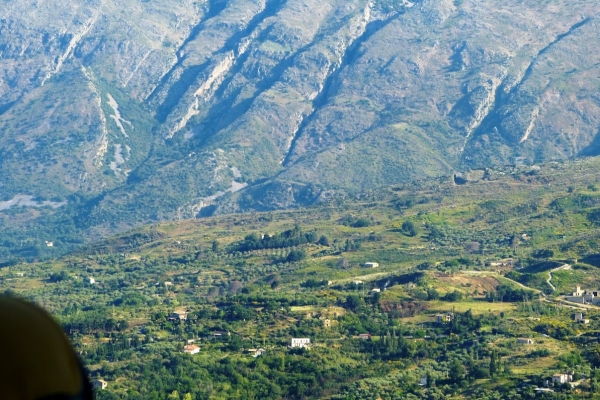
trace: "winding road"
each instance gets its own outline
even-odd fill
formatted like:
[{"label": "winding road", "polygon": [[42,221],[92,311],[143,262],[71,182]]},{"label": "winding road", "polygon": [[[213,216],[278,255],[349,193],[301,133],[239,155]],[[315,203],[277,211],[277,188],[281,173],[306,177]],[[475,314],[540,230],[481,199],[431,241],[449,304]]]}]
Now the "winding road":
[{"label": "winding road", "polygon": [[565,264],[561,266],[553,269],[552,269],[548,272],[549,276],[548,280],[546,281],[548,285],[552,288],[552,291],[556,291],[556,287],[551,283],[552,279],[553,279],[552,272],[560,270],[569,270],[571,269],[571,265],[569,264]]}]

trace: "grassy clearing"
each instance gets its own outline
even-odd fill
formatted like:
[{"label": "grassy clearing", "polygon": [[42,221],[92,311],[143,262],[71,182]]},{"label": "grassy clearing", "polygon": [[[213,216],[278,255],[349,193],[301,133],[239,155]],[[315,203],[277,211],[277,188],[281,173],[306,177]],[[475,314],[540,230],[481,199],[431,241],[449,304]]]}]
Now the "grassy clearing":
[{"label": "grassy clearing", "polygon": [[492,313],[509,312],[516,311],[517,307],[514,303],[498,303],[500,302],[493,303],[485,301],[471,301],[453,302],[433,301],[429,303],[431,311],[448,312],[448,311],[461,312],[465,312],[469,310],[475,315]]}]

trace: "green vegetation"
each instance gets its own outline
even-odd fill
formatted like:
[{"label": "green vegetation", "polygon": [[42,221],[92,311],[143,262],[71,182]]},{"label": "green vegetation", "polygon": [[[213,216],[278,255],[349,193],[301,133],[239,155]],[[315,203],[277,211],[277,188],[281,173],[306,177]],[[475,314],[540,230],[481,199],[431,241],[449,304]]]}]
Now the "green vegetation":
[{"label": "green vegetation", "polygon": [[[232,398],[427,399],[433,398],[528,399],[554,374],[574,370],[578,387],[553,385],[554,396],[599,398],[595,367],[600,367],[600,348],[595,339],[600,331],[600,309],[563,303],[576,284],[591,291],[600,287],[596,250],[600,242],[600,229],[586,218],[589,210],[565,207],[560,213],[555,207],[557,199],[578,198],[590,184],[577,186],[577,174],[571,174],[571,188],[562,192],[546,185],[521,184],[518,170],[511,175],[480,183],[451,186],[430,182],[415,186],[397,187],[356,200],[350,199],[295,211],[234,215],[153,225],[83,247],[61,258],[29,264],[16,260],[0,269],[0,287],[6,294],[23,296],[44,306],[60,320],[94,376],[109,381],[108,389],[98,393],[98,399],[228,399]],[[311,338],[310,349],[288,349],[293,337]],[[197,355],[182,353],[189,340],[201,348]],[[589,324],[575,323],[574,312],[583,312]],[[365,262],[379,262],[379,268],[364,269]],[[188,312],[185,320],[172,316],[175,311]],[[517,338],[531,338],[534,344],[520,344]],[[543,171],[535,177],[548,181],[550,174]],[[266,349],[256,358],[248,349]],[[561,174],[551,175],[558,182]]]}]

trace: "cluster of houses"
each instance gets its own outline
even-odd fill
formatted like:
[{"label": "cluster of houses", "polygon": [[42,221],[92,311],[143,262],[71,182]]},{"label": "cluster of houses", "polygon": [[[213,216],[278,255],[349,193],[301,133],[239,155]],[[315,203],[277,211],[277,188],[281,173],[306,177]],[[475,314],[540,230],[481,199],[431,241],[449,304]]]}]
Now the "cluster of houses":
[{"label": "cluster of houses", "polygon": [[600,292],[596,291],[592,291],[582,290],[578,285],[574,291],[571,296],[566,296],[565,299],[570,302],[585,304],[600,305]]}]

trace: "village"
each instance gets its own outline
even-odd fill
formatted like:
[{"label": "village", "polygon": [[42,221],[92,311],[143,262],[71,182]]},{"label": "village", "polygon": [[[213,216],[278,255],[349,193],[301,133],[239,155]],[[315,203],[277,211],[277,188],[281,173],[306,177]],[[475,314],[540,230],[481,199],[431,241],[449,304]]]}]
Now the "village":
[{"label": "village", "polygon": [[[574,311],[572,318],[573,324],[590,325],[590,319],[586,317],[586,313],[575,306],[571,306],[567,304],[577,304],[585,306],[596,306],[600,304],[600,299],[597,291],[589,291],[577,286],[572,294],[561,298],[565,307],[571,307]],[[535,387],[535,392],[541,394],[554,392],[556,388],[566,385],[573,388],[584,382],[586,377],[571,370],[557,371],[552,375],[546,378],[542,387]],[[202,352],[202,342],[208,343],[221,342],[225,343],[238,334],[229,330],[213,330],[208,337],[188,339],[181,349],[181,353],[194,357]],[[297,351],[310,351],[310,349],[324,346],[325,344],[317,342],[308,337],[291,337],[286,347],[293,354]],[[305,315],[305,319],[317,319],[322,325],[325,330],[330,329],[337,324],[339,319],[344,314],[333,312],[330,316],[326,313],[310,312]],[[439,313],[429,316],[428,323],[441,327],[455,323],[457,312],[450,311],[443,313]],[[277,349],[274,345],[264,345],[260,347],[241,348],[240,352],[252,358],[262,357]],[[168,318],[170,322],[184,324],[188,321],[190,311],[184,308],[180,308],[173,311]],[[350,336],[343,336],[338,340],[383,341],[383,337],[375,336],[368,332],[363,332]],[[449,335],[439,334],[434,337],[426,335],[420,338],[409,335],[404,336],[405,339],[417,341],[438,340],[450,337]],[[527,347],[536,345],[536,338],[518,337],[514,339],[517,346]],[[387,285],[373,288],[368,291],[368,296],[380,296],[388,289]],[[96,379],[93,383],[98,390],[105,390],[110,383],[103,379]],[[490,263],[490,266],[512,268],[512,262],[499,261]],[[351,284],[358,289],[366,287],[366,280],[354,279]],[[380,267],[379,262],[367,262],[362,266],[366,269],[376,269]],[[429,387],[428,376],[422,376],[418,385],[424,388]],[[411,283],[406,286],[414,289],[415,285]],[[168,286],[172,286],[173,282],[164,282]],[[332,286],[333,282],[328,280],[327,285]],[[548,335],[539,335],[543,339]],[[95,284],[95,280],[89,282]],[[141,327],[139,332],[143,332]]]}]

